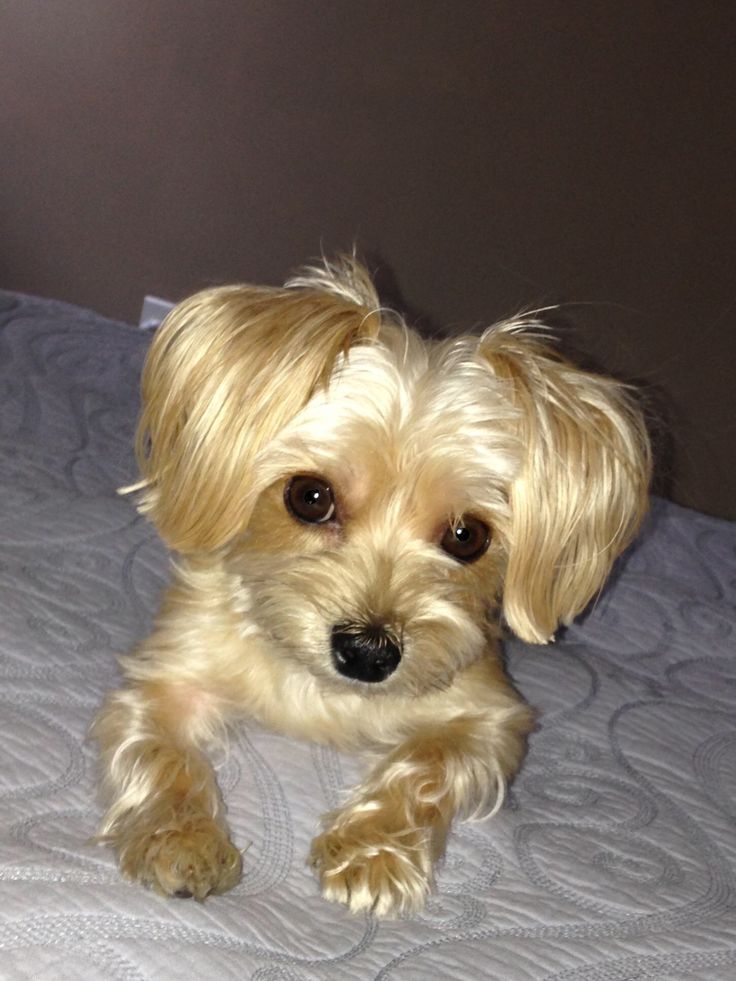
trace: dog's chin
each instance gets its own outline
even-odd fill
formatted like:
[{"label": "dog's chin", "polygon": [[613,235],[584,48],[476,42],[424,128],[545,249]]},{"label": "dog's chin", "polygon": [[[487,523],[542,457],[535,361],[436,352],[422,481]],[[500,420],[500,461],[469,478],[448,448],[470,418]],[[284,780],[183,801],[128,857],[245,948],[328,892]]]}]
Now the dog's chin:
[{"label": "dog's chin", "polygon": [[339,695],[349,693],[365,699],[374,699],[404,693],[403,686],[390,678],[384,681],[372,683],[346,677],[335,670],[329,673],[316,675],[324,691],[329,691]]}]

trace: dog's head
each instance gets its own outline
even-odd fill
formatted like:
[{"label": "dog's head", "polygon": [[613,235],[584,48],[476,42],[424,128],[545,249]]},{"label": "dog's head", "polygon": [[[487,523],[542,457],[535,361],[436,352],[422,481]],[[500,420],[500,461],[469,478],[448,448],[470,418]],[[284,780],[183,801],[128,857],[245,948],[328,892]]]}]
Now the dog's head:
[{"label": "dog's head", "polygon": [[144,373],[139,452],[143,480],[140,504],[171,548],[225,565],[242,587],[238,601],[280,656],[295,659],[325,682],[353,685],[364,691],[417,692],[449,684],[457,670],[482,654],[501,611],[511,629],[528,641],[543,642],[587,605],[638,526],[647,502],[649,447],[640,415],[621,385],[566,363],[534,326],[511,321],[482,334],[429,343],[381,308],[367,274],[349,259],[307,273],[282,289],[237,286],[207,290],[176,307],[154,340]]}]

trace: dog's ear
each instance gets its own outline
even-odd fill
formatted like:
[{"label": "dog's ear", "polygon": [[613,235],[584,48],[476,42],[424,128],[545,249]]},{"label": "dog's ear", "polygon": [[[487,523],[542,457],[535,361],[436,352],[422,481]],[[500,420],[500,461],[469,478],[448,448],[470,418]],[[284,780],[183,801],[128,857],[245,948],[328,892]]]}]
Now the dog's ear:
[{"label": "dog's ear", "polygon": [[579,369],[562,359],[543,335],[509,325],[487,330],[479,348],[495,375],[508,381],[518,411],[523,465],[510,487],[510,526],[503,603],[505,619],[513,631],[525,641],[548,643],[559,624],[571,621],[601,587],[613,562],[634,536],[647,507],[651,464],[649,443],[642,417],[625,385]]},{"label": "dog's ear", "polygon": [[143,409],[138,431],[137,451],[141,473],[139,508],[151,518],[168,546],[182,552],[211,550],[224,544],[245,527],[255,499],[249,479],[253,459],[303,407],[320,384],[326,384],[336,357],[358,341],[378,334],[379,318],[351,297],[317,283],[317,288],[279,289],[238,286],[215,288],[195,295],[175,308],[157,332],[145,365],[142,383]]}]

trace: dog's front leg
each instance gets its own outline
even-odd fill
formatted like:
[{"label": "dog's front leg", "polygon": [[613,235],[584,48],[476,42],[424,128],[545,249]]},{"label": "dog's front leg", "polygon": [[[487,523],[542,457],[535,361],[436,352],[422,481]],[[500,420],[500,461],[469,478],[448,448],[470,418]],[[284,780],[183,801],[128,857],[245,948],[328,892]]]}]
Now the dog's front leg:
[{"label": "dog's front leg", "polygon": [[239,881],[242,865],[240,852],[231,844],[223,813],[224,809],[212,766],[199,747],[219,716],[214,702],[187,686],[145,682],[110,695],[93,725],[92,735],[99,742],[102,767],[102,789],[108,808],[98,838],[114,845],[123,874],[166,895],[203,899],[209,894],[227,891]]},{"label": "dog's front leg", "polygon": [[502,801],[506,780],[516,772],[524,750],[524,738],[530,726],[530,712],[520,704],[517,711],[510,711],[503,724],[476,716],[456,718],[442,725],[428,727],[406,739],[375,767],[344,807],[324,817],[325,831],[312,842],[311,862],[317,872],[325,898],[347,904],[351,911],[372,910],[381,917],[421,911],[433,883],[433,867],[444,852],[447,833],[454,817],[486,812]]}]

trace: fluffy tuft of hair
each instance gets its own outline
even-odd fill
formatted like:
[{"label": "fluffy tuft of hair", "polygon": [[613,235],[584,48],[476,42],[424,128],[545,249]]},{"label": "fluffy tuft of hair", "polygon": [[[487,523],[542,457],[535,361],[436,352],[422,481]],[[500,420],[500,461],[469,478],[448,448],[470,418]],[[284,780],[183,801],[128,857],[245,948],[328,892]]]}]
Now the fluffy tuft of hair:
[{"label": "fluffy tuft of hair", "polygon": [[336,358],[352,346],[376,337],[381,321],[349,298],[306,289],[292,290],[232,285],[203,291],[174,308],[157,332],[146,362],[142,382],[143,410],[138,430],[137,453],[143,481],[138,485],[140,510],[151,517],[165,541],[177,551],[192,552],[217,548],[246,526],[251,508],[262,489],[251,478],[251,463],[328,379]]},{"label": "fluffy tuft of hair", "polygon": [[631,392],[617,381],[578,369],[563,358],[536,327],[513,322],[490,328],[480,339],[480,353],[496,376],[509,381],[512,402],[519,408],[520,435],[525,452],[520,472],[511,485],[509,498],[512,520],[504,585],[504,612],[510,627],[524,640],[547,643],[560,623],[568,623],[583,610],[602,586],[615,559],[632,540],[647,509],[651,467],[650,446],[643,419]]},{"label": "fluffy tuft of hair", "polygon": [[286,281],[285,288],[290,289],[317,290],[340,298],[363,308],[368,312],[384,312],[370,275],[354,253],[342,254],[331,260],[323,256],[319,264],[306,265]]}]

